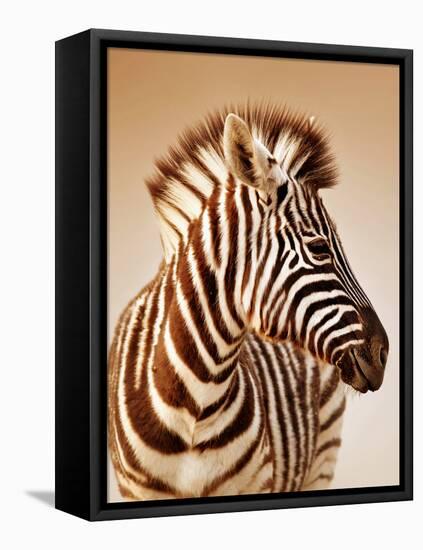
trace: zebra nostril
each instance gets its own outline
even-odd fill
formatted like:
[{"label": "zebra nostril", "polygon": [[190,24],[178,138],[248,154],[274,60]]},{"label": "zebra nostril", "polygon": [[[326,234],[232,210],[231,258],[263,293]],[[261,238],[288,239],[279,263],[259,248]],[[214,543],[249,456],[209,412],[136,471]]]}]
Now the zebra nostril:
[{"label": "zebra nostril", "polygon": [[386,350],[382,345],[380,348],[379,357],[380,363],[382,367],[385,367],[387,360],[387,358],[388,354]]}]

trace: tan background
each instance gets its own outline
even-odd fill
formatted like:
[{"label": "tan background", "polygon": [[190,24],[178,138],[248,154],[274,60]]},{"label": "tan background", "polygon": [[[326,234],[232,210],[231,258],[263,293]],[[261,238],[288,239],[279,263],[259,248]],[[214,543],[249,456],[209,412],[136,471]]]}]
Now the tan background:
[{"label": "tan background", "polygon": [[[198,120],[208,111],[230,102],[268,99],[314,115],[329,129],[341,173],[339,186],[323,193],[326,206],[336,222],[349,259],[356,275],[372,302],[389,336],[390,352],[385,381],[380,391],[362,396],[351,391],[344,424],[343,437],[333,488],[390,485],[399,483],[399,358],[398,341],[399,289],[398,158],[399,84],[397,67],[382,65],[275,59],[117,49],[110,49],[108,54],[109,140],[108,164],[109,184],[109,339],[119,314],[129,300],[155,273],[161,258],[159,235],[150,199],[143,182],[152,171],[154,158],[164,153],[182,129]],[[109,468],[109,501],[120,500],[113,473]]]}]

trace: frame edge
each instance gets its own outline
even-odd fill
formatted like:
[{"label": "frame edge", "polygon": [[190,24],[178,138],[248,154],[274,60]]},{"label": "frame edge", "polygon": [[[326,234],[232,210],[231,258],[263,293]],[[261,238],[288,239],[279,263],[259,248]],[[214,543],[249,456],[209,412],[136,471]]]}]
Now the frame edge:
[{"label": "frame edge", "polygon": [[56,117],[55,166],[56,288],[55,306],[56,328],[55,386],[55,508],[86,519],[89,515],[90,472],[89,467],[89,404],[90,400],[88,343],[90,330],[88,311],[89,211],[89,83],[90,63],[89,54],[90,32],[84,32],[55,43],[55,113]]}]

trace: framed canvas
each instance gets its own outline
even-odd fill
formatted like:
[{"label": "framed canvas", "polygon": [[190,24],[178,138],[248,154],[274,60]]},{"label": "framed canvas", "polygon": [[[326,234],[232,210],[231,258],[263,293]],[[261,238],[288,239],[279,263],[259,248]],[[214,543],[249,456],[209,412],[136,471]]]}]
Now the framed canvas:
[{"label": "framed canvas", "polygon": [[98,30],[90,30],[56,42],[56,508],[87,519],[96,520],[405,500],[412,499],[412,51],[408,50]]}]

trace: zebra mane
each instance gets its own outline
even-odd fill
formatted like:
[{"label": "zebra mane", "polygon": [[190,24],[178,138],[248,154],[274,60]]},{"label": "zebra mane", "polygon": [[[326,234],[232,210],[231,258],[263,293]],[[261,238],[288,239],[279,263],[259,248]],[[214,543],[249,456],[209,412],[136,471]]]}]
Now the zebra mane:
[{"label": "zebra mane", "polygon": [[318,189],[331,187],[336,184],[337,172],[333,156],[329,148],[327,135],[322,128],[312,123],[312,119],[279,106],[263,103],[236,106],[230,105],[205,117],[203,121],[196,125],[187,129],[180,135],[176,145],[170,147],[166,155],[155,161],[155,172],[146,182],[150,192],[159,221],[165,257],[168,262],[181,241],[187,235],[190,222],[199,217],[204,206],[216,186],[224,184],[228,177],[228,171],[225,164],[222,141],[225,120],[228,113],[235,113],[245,121],[253,136],[263,143],[288,175],[317,193]]}]

